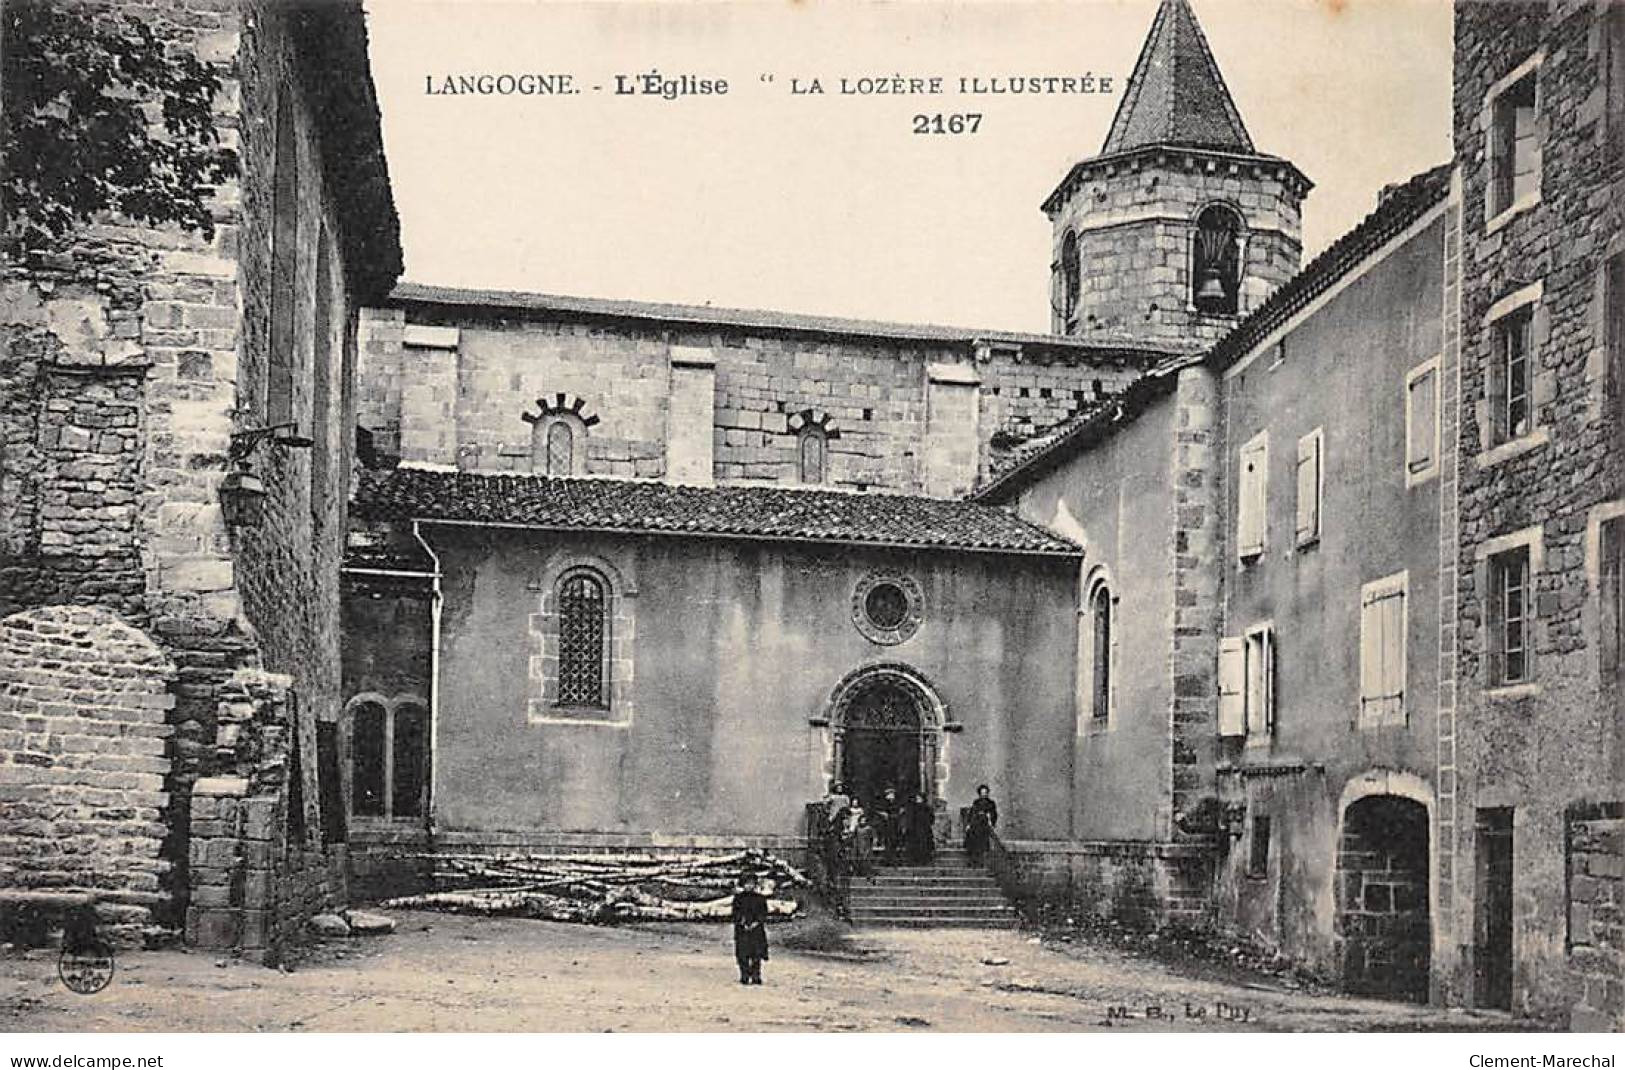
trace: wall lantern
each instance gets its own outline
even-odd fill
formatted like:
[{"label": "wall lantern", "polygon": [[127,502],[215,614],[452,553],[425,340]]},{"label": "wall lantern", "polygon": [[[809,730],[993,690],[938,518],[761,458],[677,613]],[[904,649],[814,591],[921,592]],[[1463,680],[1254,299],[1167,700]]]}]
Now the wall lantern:
[{"label": "wall lantern", "polygon": [[293,434],[297,425],[291,421],[237,432],[231,435],[228,456],[234,467],[227,474],[220,488],[223,517],[229,528],[256,528],[262,524],[267,492],[263,481],[248,468],[249,461],[261,443],[269,441],[278,446],[306,448],[314,445],[314,440]]}]

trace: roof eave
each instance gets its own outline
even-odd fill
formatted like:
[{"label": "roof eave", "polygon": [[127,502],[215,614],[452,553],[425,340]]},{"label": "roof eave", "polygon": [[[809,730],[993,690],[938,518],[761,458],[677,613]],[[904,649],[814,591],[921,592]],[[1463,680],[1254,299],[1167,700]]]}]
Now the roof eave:
[{"label": "roof eave", "polygon": [[1300,190],[1300,195],[1305,194],[1314,188],[1314,182],[1288,159],[1257,151],[1247,152],[1197,145],[1173,144],[1153,144],[1133,147],[1110,153],[1104,153],[1081,160],[1074,164],[1041,204],[1041,210],[1050,215],[1058,208],[1066,190],[1087,170],[1098,166],[1125,163],[1138,156],[1160,154],[1190,155],[1247,164],[1284,168]]},{"label": "roof eave", "polygon": [[[414,513],[410,516],[374,519],[405,519],[415,523],[517,530],[552,531],[579,534],[696,538],[727,541],[792,543],[805,545],[854,546],[912,552],[944,552],[1066,559],[1082,558],[1084,551],[1080,548],[1026,549],[935,543],[911,543],[889,540],[871,540],[825,536],[797,536],[770,534],[694,531],[607,525],[573,525],[512,521],[492,521]],[[1059,538],[1046,533],[1046,538]],[[358,515],[367,515],[362,509]]]}]

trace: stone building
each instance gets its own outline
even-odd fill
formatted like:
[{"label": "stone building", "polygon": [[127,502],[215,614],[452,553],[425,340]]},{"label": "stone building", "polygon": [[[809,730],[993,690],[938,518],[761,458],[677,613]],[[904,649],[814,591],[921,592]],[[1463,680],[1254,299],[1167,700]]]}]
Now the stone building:
[{"label": "stone building", "polygon": [[[1211,920],[1337,976],[1348,986],[1569,1020],[1577,1028],[1619,1028],[1621,822],[1620,529],[1622,305],[1621,167],[1625,106],[1625,9],[1616,3],[1458,5],[1454,164],[1383,192],[1377,210],[1198,357],[1171,360],[1118,396],[1027,446],[973,496],[1049,526],[1063,519],[1082,546],[1075,835],[1202,841],[1214,860]],[[1090,903],[1099,892],[1076,866],[1047,860],[1016,868],[1027,888]],[[1121,672],[1149,647],[1168,675]]]},{"label": "stone building", "polygon": [[[145,5],[139,13],[165,43],[190,50],[221,77],[214,118],[222,142],[236,152],[240,174],[212,191],[213,237],[106,216],[74,230],[62,241],[7,257],[0,286],[0,572],[0,881],[13,905],[50,908],[94,897],[104,920],[133,938],[183,929],[192,940],[275,958],[313,909],[345,897],[344,832],[337,790],[336,725],[340,702],[338,574],[354,455],[356,308],[387,293],[402,263],[359,5],[242,2]],[[61,677],[64,659],[84,672]]]},{"label": "stone building", "polygon": [[1625,410],[1621,403],[1625,345],[1625,4],[1573,0],[1548,4],[1457,5],[1454,133],[1460,195],[1448,251],[1459,287],[1447,294],[1447,360],[1456,362],[1454,409],[1460,461],[1441,548],[1456,673],[1439,711],[1439,902],[1449,940],[1448,998],[1534,1014],[1572,1005],[1577,1028],[1621,1027],[1621,806],[1625,799],[1620,652]]}]

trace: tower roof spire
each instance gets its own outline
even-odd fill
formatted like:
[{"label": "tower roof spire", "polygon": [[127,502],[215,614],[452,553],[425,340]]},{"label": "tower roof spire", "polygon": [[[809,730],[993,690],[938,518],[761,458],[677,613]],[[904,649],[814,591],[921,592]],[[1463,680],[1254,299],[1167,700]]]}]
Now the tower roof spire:
[{"label": "tower roof spire", "polygon": [[1102,149],[1103,155],[1151,145],[1187,146],[1252,153],[1254,147],[1192,10],[1186,0],[1162,0]]}]

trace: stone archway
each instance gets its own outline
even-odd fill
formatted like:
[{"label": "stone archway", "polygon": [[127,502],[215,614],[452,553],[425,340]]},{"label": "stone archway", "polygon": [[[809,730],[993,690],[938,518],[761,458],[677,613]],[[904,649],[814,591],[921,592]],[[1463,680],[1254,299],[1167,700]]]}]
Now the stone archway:
[{"label": "stone archway", "polygon": [[831,783],[842,783],[869,805],[887,785],[897,787],[901,798],[918,789],[935,808],[942,809],[949,766],[944,730],[948,711],[935,690],[921,674],[906,665],[887,663],[857,669],[840,682],[831,695],[828,719],[832,734],[832,753],[829,767]]},{"label": "stone archway", "polygon": [[1431,953],[1429,818],[1427,806],[1414,799],[1392,794],[1369,794],[1351,801],[1344,812],[1337,854],[1336,929],[1345,987],[1351,992],[1396,997],[1425,1003],[1428,996]]}]

